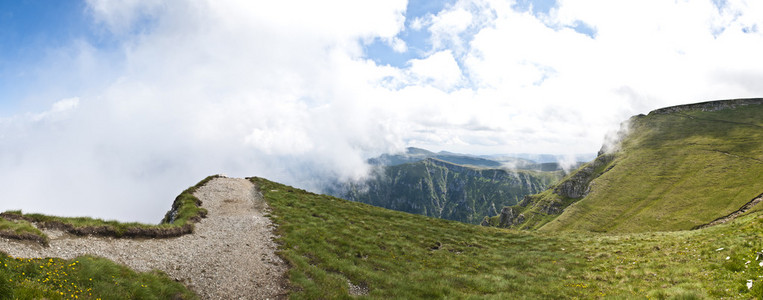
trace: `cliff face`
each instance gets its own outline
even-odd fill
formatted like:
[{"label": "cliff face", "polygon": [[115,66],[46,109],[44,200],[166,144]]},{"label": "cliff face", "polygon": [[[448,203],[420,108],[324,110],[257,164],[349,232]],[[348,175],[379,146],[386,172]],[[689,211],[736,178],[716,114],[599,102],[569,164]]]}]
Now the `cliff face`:
[{"label": "cliff face", "polygon": [[516,204],[524,196],[542,191],[561,177],[561,172],[512,171],[500,169],[484,169],[458,165],[435,159],[428,159],[418,162],[382,168],[372,175],[370,179],[363,183],[347,184],[331,194],[347,199],[390,209],[463,222],[477,224],[487,215],[497,215],[502,207]]}]

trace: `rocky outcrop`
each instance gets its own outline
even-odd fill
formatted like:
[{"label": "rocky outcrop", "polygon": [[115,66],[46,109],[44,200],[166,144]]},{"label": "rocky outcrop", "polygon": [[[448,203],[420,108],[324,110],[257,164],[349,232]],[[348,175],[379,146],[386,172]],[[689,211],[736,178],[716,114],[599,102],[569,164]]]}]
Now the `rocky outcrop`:
[{"label": "rocky outcrop", "polygon": [[649,114],[668,114],[687,111],[715,111],[749,105],[756,105],[763,104],[763,98],[749,98],[745,99],[721,100],[714,101],[710,101],[698,103],[674,106],[659,109],[651,111]]},{"label": "rocky outcrop", "polygon": [[514,207],[504,207],[500,214],[499,227],[510,227],[524,222],[525,218],[524,214],[519,213]]},{"label": "rocky outcrop", "polygon": [[554,193],[562,197],[568,198],[579,199],[585,197],[590,190],[589,183],[594,179],[615,166],[611,166],[603,172],[597,174],[596,170],[610,163],[614,158],[614,154],[601,154],[592,162],[582,167],[576,172],[569,177],[558,184],[554,188]]}]

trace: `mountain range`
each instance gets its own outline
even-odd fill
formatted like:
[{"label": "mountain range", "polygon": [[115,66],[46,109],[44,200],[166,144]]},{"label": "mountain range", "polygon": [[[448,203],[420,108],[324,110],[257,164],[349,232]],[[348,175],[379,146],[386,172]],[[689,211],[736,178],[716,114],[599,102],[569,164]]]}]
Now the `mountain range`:
[{"label": "mountain range", "polygon": [[[475,224],[479,224],[485,216],[498,214],[504,206],[514,205],[526,195],[538,193],[544,190],[551,184],[559,180],[564,175],[562,170],[546,171],[514,170],[495,168],[476,167],[472,165],[461,165],[431,157],[419,161],[379,167],[374,170],[367,180],[359,182],[351,182],[338,185],[330,194],[346,199],[395,210]],[[489,160],[466,158],[475,163],[485,163]],[[467,159],[458,159],[463,162]]]},{"label": "mountain range", "polygon": [[[442,151],[436,153],[424,149],[410,147],[404,153],[392,154],[384,154],[376,158],[369,159],[369,163],[375,167],[369,176],[363,181],[337,183],[326,189],[326,193],[349,200],[361,202],[389,209],[475,224],[482,222],[485,216],[498,214],[503,207],[516,204],[527,195],[539,193],[563,177],[565,172],[557,161],[565,158],[557,155],[537,155],[519,154],[527,158],[515,157],[511,155],[469,155]],[[541,162],[528,159],[532,157],[539,158]],[[579,155],[578,158],[585,159],[586,155]]]}]

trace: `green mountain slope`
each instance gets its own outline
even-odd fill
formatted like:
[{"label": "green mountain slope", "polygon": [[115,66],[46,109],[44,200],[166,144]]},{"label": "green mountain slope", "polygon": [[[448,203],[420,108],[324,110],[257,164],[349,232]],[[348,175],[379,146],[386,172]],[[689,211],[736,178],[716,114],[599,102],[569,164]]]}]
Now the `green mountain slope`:
[{"label": "green mountain slope", "polygon": [[682,230],[695,228],[736,211],[763,192],[763,99],[743,99],[700,103],[656,110],[647,115],[634,116],[626,125],[627,133],[614,151],[603,153],[595,160],[570,175],[548,191],[529,197],[516,206],[504,208],[501,215],[492,219],[492,224],[521,228],[539,228],[546,231],[577,230],[612,232],[636,232]]},{"label": "green mountain slope", "polygon": [[544,190],[561,177],[561,171],[543,172],[520,170],[516,171],[480,168],[458,165],[431,158],[416,162],[384,167],[373,174],[369,180],[361,183],[348,183],[329,193],[339,197],[395,210],[475,224],[481,222],[485,216],[498,214],[498,209],[508,205],[514,205],[526,195],[537,193]]},{"label": "green mountain slope", "polygon": [[290,299],[346,299],[359,294],[374,299],[454,298],[459,299],[571,299],[575,298],[640,299],[646,298],[669,299],[746,299],[763,297],[763,269],[755,254],[763,248],[763,217],[760,212],[740,218],[731,223],[700,230],[662,233],[640,233],[622,234],[535,232],[478,226],[399,212],[323,195],[314,194],[258,178],[251,178],[263,194],[272,211],[272,218],[277,225],[280,247],[279,253],[290,265],[289,275]]}]

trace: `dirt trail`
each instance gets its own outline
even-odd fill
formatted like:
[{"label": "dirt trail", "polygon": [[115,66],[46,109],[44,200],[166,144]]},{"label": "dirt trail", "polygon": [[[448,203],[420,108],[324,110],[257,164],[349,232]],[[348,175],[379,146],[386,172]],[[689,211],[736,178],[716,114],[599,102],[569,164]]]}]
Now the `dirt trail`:
[{"label": "dirt trail", "polygon": [[207,217],[197,224],[194,233],[176,238],[164,239],[119,239],[99,237],[78,237],[59,231],[45,231],[51,239],[49,248],[35,243],[0,239],[0,250],[16,257],[57,257],[69,259],[86,254],[104,257],[128,266],[138,271],[160,270],[191,288],[203,299],[264,299],[285,298],[284,279],[286,268],[284,262],[274,253],[277,247],[274,242],[273,225],[265,215],[268,206],[249,180],[222,177],[210,181],[195,193],[209,212]]}]

